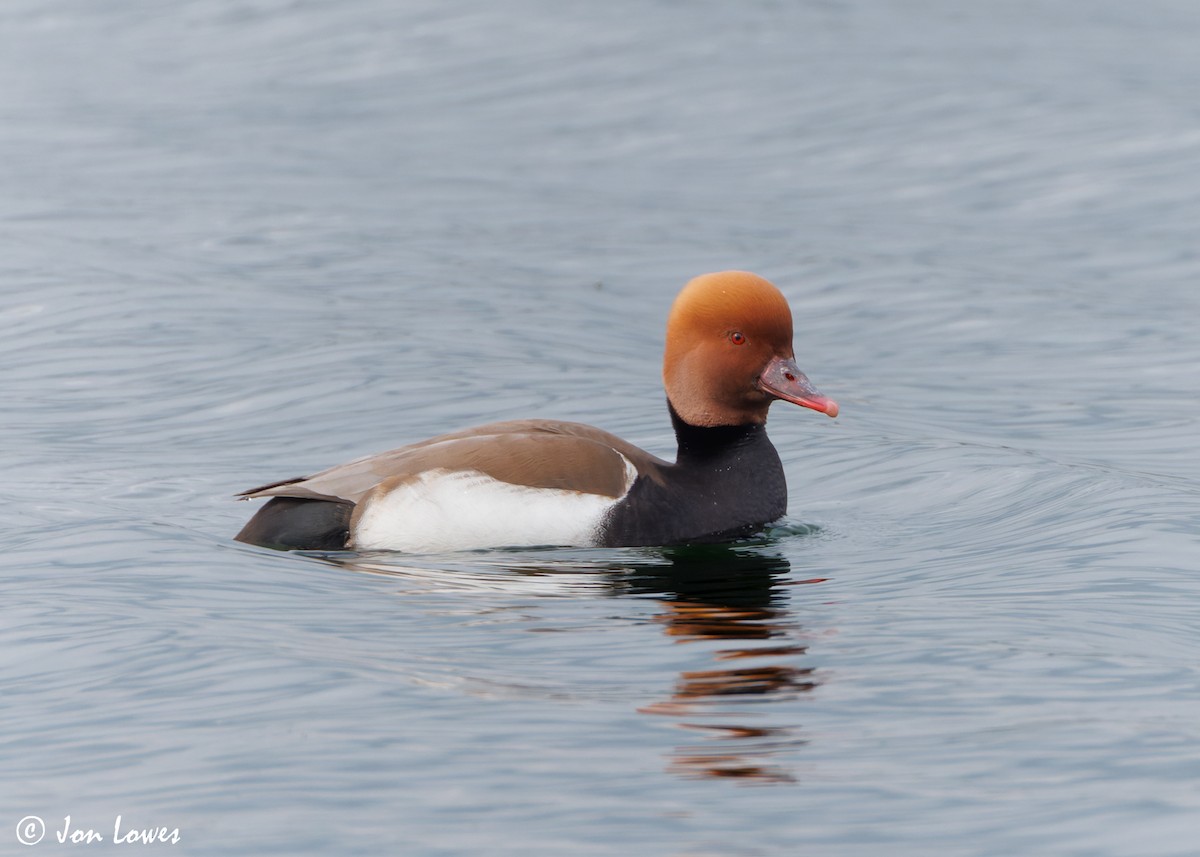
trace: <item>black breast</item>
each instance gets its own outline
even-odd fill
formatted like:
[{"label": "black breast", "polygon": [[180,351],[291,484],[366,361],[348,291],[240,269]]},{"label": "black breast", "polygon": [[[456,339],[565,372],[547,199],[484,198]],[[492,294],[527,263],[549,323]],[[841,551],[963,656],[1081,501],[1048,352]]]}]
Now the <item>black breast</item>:
[{"label": "black breast", "polygon": [[787,501],[786,479],[780,460],[762,425],[706,428],[686,424],[671,410],[680,447],[676,463],[639,477],[626,497],[610,511],[601,535],[601,543],[607,546],[662,545],[721,541],[753,534],[786,513]]}]

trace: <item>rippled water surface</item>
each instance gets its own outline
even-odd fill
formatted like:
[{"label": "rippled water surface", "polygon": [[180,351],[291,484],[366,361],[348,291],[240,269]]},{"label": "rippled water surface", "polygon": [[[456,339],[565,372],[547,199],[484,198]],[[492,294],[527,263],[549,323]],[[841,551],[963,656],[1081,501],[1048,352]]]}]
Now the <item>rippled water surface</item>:
[{"label": "rippled water surface", "polygon": [[[182,3],[9,0],[0,9],[0,479],[1,853],[58,853],[64,822],[105,836],[86,853],[117,852],[112,826],[179,829],[180,842],[138,849],[183,854],[1195,855],[1200,847],[1200,110],[1200,7],[1183,0],[1077,3],[668,2],[452,4],[366,0],[192,0]],[[700,550],[544,550],[428,556],[283,555],[230,541],[251,511],[233,492],[481,421],[528,416],[586,420],[669,456],[672,442],[658,378],[662,323],[675,290],[693,274],[746,267],[776,280],[795,307],[798,361],[843,410],[838,420],[777,406],[770,423],[792,490],[789,521],[750,543]],[[27,815],[47,826],[36,849],[17,844]]]}]

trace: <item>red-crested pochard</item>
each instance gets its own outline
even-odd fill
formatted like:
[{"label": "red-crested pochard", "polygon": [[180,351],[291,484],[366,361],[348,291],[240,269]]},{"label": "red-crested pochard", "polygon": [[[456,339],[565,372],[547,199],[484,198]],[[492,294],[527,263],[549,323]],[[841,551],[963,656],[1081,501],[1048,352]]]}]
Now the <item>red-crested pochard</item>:
[{"label": "red-crested pochard", "polygon": [[787,493],[782,463],[764,431],[768,408],[777,398],[836,417],[838,405],[815,390],[794,362],[791,311],[782,293],[768,281],[748,272],[730,271],[702,275],[687,284],[674,302],[667,324],[663,379],[678,445],[676,462],[666,462],[602,430],[576,422],[525,420],[494,423],[445,435],[328,469],[315,475],[271,484],[242,493],[242,498],[271,498],[236,536],[239,541],[280,549],[438,551],[508,546],[645,546],[718,541],[750,535],[786,513]]}]

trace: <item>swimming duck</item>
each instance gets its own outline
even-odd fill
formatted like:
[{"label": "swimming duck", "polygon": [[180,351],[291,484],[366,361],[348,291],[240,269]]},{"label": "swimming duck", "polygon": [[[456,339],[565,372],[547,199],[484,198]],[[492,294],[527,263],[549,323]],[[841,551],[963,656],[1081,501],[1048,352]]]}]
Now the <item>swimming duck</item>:
[{"label": "swimming duck", "polygon": [[308,477],[277,482],[241,493],[240,498],[270,498],[235,537],[239,541],[278,549],[434,552],[507,546],[645,546],[721,541],[751,535],[786,513],[787,495],[783,466],[764,429],[770,404],[779,399],[837,417],[838,404],[816,391],[794,362],[792,315],[783,294],[767,280],[749,272],[727,271],[698,276],[684,287],[673,304],[667,324],[663,379],[678,445],[677,461],[669,463],[605,431],[581,423],[536,419],[499,422],[455,432],[340,465]]}]

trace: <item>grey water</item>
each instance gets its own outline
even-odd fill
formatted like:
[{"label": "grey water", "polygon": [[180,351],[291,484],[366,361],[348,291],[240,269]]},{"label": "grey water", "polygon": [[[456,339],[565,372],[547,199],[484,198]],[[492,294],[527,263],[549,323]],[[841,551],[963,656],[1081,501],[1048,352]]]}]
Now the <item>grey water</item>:
[{"label": "grey water", "polygon": [[[112,830],[178,830],[178,841],[131,846],[146,853],[326,855],[1197,855],[1200,847],[1200,7],[1190,2],[751,2],[461,3],[306,0],[6,0],[0,21],[0,853],[126,853]],[[254,508],[232,493],[487,420],[537,416],[592,422],[666,456],[673,444],[659,380],[663,320],[676,290],[694,274],[748,268],[775,280],[794,305],[799,365],[843,408],[839,419],[776,405],[769,428],[789,475],[790,517],[762,537],[716,550],[492,550],[439,556],[281,554],[230,541]],[[105,840],[72,846],[69,833],[89,830]]]}]

